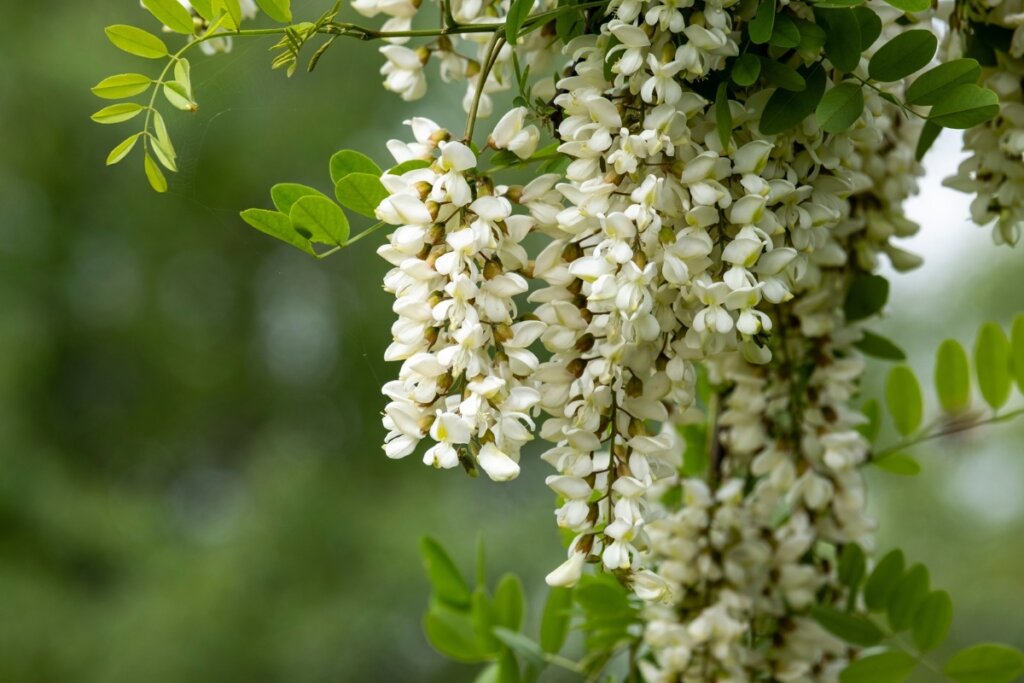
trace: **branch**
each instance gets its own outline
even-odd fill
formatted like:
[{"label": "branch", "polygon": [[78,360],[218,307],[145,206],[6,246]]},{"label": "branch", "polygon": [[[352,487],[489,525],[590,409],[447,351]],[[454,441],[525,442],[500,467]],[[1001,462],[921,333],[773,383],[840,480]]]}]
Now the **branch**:
[{"label": "branch", "polygon": [[1005,422],[1024,414],[1024,407],[1001,415],[994,415],[987,419],[956,424],[941,430],[921,435],[873,452],[869,460],[878,460],[886,456],[912,447],[928,441],[970,430],[977,427]]}]

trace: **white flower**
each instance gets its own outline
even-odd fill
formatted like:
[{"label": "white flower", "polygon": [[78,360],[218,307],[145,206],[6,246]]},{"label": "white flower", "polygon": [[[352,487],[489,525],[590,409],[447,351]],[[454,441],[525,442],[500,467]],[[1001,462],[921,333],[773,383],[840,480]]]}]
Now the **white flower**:
[{"label": "white flower", "polygon": [[388,45],[380,48],[380,52],[389,60],[381,69],[381,74],[385,76],[384,85],[385,89],[400,95],[403,100],[410,101],[419,99],[426,93],[427,87],[426,77],[423,72],[424,60],[419,52],[399,45]]},{"label": "white flower", "polygon": [[525,120],[528,110],[524,107],[517,107],[506,113],[496,125],[490,138],[490,142],[496,149],[508,149],[521,159],[526,159],[532,156],[536,150],[540,137],[540,133],[537,127],[533,125],[524,126]]},{"label": "white flower", "polygon": [[487,443],[481,449],[477,456],[477,461],[479,465],[490,478],[495,481],[508,481],[514,479],[519,475],[520,467],[516,462],[492,443]]}]

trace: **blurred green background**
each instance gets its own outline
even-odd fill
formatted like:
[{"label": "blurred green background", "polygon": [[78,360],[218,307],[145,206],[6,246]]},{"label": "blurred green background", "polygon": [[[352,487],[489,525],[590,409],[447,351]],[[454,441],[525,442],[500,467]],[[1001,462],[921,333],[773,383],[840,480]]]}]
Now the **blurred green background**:
[{"label": "blurred green background", "polygon": [[[469,671],[446,663],[426,645],[418,626],[427,593],[415,543],[422,534],[436,535],[466,567],[479,529],[486,529],[492,579],[505,569],[520,573],[537,601],[544,574],[562,555],[553,526],[542,461],[528,462],[520,482],[503,486],[382,456],[379,384],[396,370],[380,358],[390,335],[390,300],[378,284],[387,267],[366,242],[319,263],[250,229],[237,218],[239,208],[269,205],[267,187],[285,179],[326,187],[328,157],[339,148],[354,148],[385,160],[385,139],[405,135],[400,122],[414,112],[459,127],[458,90],[441,88],[414,108],[380,89],[375,47],[338,41],[312,76],[301,73],[291,80],[268,68],[270,38],[237,44],[230,55],[192,61],[200,112],[168,116],[182,170],[164,197],[148,190],[137,155],[111,170],[102,166],[107,151],[132,129],[93,125],[87,116],[103,105],[87,88],[109,74],[155,68],[110,47],[101,30],[110,23],[153,24],[134,0],[54,0],[44,3],[5,3],[0,32],[7,67],[0,71],[0,547],[0,682],[470,681]],[[951,589],[957,606],[955,637],[963,643],[989,637],[1024,645],[1024,457],[1024,431],[1016,424],[918,450],[926,472],[914,481],[874,475],[872,505],[883,519],[879,547],[899,545],[931,567],[935,584]],[[1019,253],[989,246],[987,232],[962,225],[966,210],[948,193],[917,205],[935,215],[913,246],[938,258],[920,273],[896,280],[891,317],[882,327],[906,343],[926,376],[938,333],[967,341],[987,317],[1006,323],[1024,304]],[[297,17],[318,15],[326,3],[296,0]],[[931,160],[939,173],[955,161],[948,147]]]}]

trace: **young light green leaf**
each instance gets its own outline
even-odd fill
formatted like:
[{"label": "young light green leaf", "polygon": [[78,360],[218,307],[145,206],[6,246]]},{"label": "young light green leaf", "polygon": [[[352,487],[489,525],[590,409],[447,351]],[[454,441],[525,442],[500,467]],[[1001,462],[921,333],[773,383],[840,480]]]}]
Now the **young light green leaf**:
[{"label": "young light green leaf", "polygon": [[241,212],[241,217],[247,224],[260,231],[298,248],[311,255],[316,255],[308,239],[298,234],[294,229],[290,219],[287,215],[277,211],[254,208]]},{"label": "young light green leaf", "polygon": [[847,642],[864,647],[869,647],[880,643],[884,637],[884,633],[868,618],[855,614],[846,613],[824,605],[816,605],[811,607],[810,613],[813,618],[828,631]]},{"label": "young light green leaf", "polygon": [[91,89],[96,96],[105,99],[120,99],[134,96],[146,92],[153,81],[146,75],[133,73],[110,76],[104,79]]},{"label": "young light green leaf", "polygon": [[981,69],[979,64],[975,59],[963,58],[941,64],[925,72],[914,81],[907,90],[906,99],[908,103],[924,106],[930,106],[935,104],[949,91],[959,85],[976,83],[981,74]]},{"label": "young light green leaf", "polygon": [[864,329],[862,338],[853,345],[866,355],[884,360],[893,361],[902,361],[906,359],[904,351],[892,341],[882,336]]},{"label": "young light green leaf", "polygon": [[840,683],[901,683],[908,679],[917,665],[917,660],[911,655],[901,651],[887,651],[856,659],[841,672],[839,677]]},{"label": "young light green leaf", "polygon": [[862,51],[862,38],[860,32],[860,23],[851,8],[837,8],[833,9],[821,8],[819,4],[814,10],[815,16],[826,33],[825,54],[837,70],[848,73],[854,71],[859,64]]},{"label": "young light green leaf", "polygon": [[485,587],[481,585],[474,590],[471,597],[470,617],[476,634],[478,646],[480,650],[489,654],[496,654],[502,646],[493,633],[493,629],[498,623],[494,602],[489,596]]},{"label": "young light green leaf", "polygon": [[923,402],[919,383],[914,373],[909,367],[901,365],[891,369],[887,378],[885,390],[886,405],[897,431],[904,436],[912,435],[919,427],[923,417]]},{"label": "young light green leaf", "polygon": [[381,182],[379,176],[367,173],[350,173],[344,177],[336,184],[335,193],[337,200],[345,207],[367,217],[374,218],[376,208],[389,194]]},{"label": "young light green leaf", "polygon": [[974,348],[974,359],[979,388],[984,399],[989,406],[996,410],[1005,405],[1011,393],[1012,385],[1010,370],[1010,344],[1002,328],[994,322],[985,324],[979,329]]},{"label": "young light green leaf", "polygon": [[540,628],[540,644],[543,652],[554,653],[559,652],[564,644],[568,634],[571,621],[572,589],[556,587],[550,589],[544,608]]},{"label": "young light green leaf", "polygon": [[163,93],[170,104],[178,109],[183,111],[194,112],[198,110],[198,105],[188,97],[188,93],[183,85],[175,81],[163,83]]},{"label": "young light green leaf", "polygon": [[130,136],[113,148],[109,154],[106,161],[107,166],[113,165],[124,159],[132,150],[143,133],[140,132]]},{"label": "young light green leaf", "polygon": [[894,587],[889,597],[887,608],[887,618],[894,632],[898,632],[908,629],[912,626],[914,615],[930,592],[930,579],[928,569],[922,564],[918,563],[912,566]]},{"label": "young light green leaf", "polygon": [[133,118],[146,109],[139,103],[120,103],[105,107],[91,116],[91,119],[95,122],[103,124],[113,124],[123,122]]},{"label": "young light green leaf", "polygon": [[514,46],[518,39],[520,31],[534,4],[534,0],[513,0],[506,17],[505,28],[506,39],[510,46]]},{"label": "young light green leaf", "polygon": [[805,75],[806,87],[797,93],[780,88],[775,91],[767,102],[759,124],[759,129],[762,134],[769,135],[777,134],[799,124],[809,115],[813,113],[824,92],[826,80],[824,70],[820,64],[814,64]]},{"label": "young light green leaf", "polygon": [[746,53],[739,56],[733,64],[731,71],[731,77],[734,83],[742,87],[749,86],[756,82],[760,75],[761,69],[761,61],[754,55]]},{"label": "young light green leaf", "polygon": [[914,615],[912,629],[912,633],[915,644],[920,652],[928,652],[939,646],[947,636],[952,622],[953,612],[953,606],[949,594],[945,591],[932,591],[921,603]]},{"label": "young light green leaf", "polygon": [[152,151],[161,164],[171,172],[177,172],[176,159],[176,151],[164,127],[162,138],[159,134],[150,138]]},{"label": "young light green leaf", "polygon": [[470,663],[481,661],[487,656],[479,649],[473,623],[468,615],[456,612],[439,605],[430,609],[424,617],[423,628],[429,642],[438,652],[455,660]]},{"label": "young light green leaf", "polygon": [[905,12],[912,13],[925,11],[931,7],[931,0],[886,0],[890,5]]},{"label": "young light green leaf", "polygon": [[774,27],[776,16],[776,0],[761,0],[754,18],[750,21],[748,28],[750,39],[754,44],[762,44],[766,43],[770,40]]},{"label": "young light green leaf", "polygon": [[848,130],[860,117],[864,108],[864,98],[860,84],[847,81],[836,86],[826,92],[817,107],[816,112],[816,118],[823,131],[830,133],[838,133]]},{"label": "young light green leaf", "polygon": [[144,169],[146,177],[152,188],[159,193],[163,193],[167,191],[168,187],[167,181],[165,176],[152,156],[147,153],[144,158]]},{"label": "young light green leaf", "polygon": [[890,594],[903,575],[905,561],[902,551],[895,549],[886,554],[878,563],[871,573],[864,587],[864,598],[866,606],[873,611],[884,611],[888,602]]},{"label": "young light green leaf", "polygon": [[877,400],[873,399],[868,399],[862,407],[862,412],[867,419],[867,423],[858,427],[858,431],[870,442],[874,442],[877,438],[879,434],[881,426],[881,406]]},{"label": "young light green leaf", "polygon": [[330,160],[330,173],[332,182],[336,184],[346,176],[353,173],[361,173],[374,175],[379,177],[382,173],[378,165],[369,157],[355,150],[343,150],[334,154]]},{"label": "young light green leaf", "polygon": [[162,23],[173,31],[187,35],[192,35],[194,28],[194,24],[192,18],[187,9],[176,0],[142,0],[143,6],[148,10]]},{"label": "young light green leaf", "polygon": [[190,0],[189,4],[203,18],[208,21],[214,21],[217,17],[214,10],[212,0]]},{"label": "young light green leaf", "polygon": [[920,465],[913,457],[903,453],[893,453],[871,461],[874,466],[889,473],[902,476],[914,476],[920,473],[921,469]]},{"label": "young light green leaf", "polygon": [[296,200],[290,209],[289,216],[296,230],[301,234],[308,237],[312,241],[335,246],[342,246],[349,237],[350,230],[348,220],[341,208],[328,198],[312,195],[307,195]]},{"label": "young light green leaf", "polygon": [[173,69],[176,82],[180,84],[186,97],[191,100],[193,98],[191,80],[191,66],[189,60],[182,58],[176,61]]},{"label": "young light green leaf", "polygon": [[280,183],[273,186],[270,191],[272,200],[276,208],[285,214],[289,214],[293,204],[301,197],[313,195],[328,198],[325,194],[314,188],[300,184],[294,183]]},{"label": "young light green leaf", "polygon": [[224,22],[226,27],[233,30],[237,30],[240,26],[242,21],[242,13],[240,0],[212,0],[212,9],[217,16],[223,15],[226,17]]},{"label": "young light green leaf", "polygon": [[961,413],[970,406],[970,372],[968,356],[966,351],[960,343],[952,339],[948,339],[942,342],[937,350],[934,377],[934,381],[940,404],[947,413]]},{"label": "young light green leaf", "polygon": [[521,628],[524,616],[525,602],[523,587],[521,581],[516,575],[510,573],[504,575],[499,581],[495,589],[494,604],[497,625],[516,631]]},{"label": "young light green leaf", "polygon": [[1012,325],[1011,334],[1011,365],[1019,390],[1024,393],[1024,313],[1016,317]]},{"label": "young light green leaf", "polygon": [[279,23],[292,23],[292,15],[290,7],[290,0],[256,0],[256,3],[262,11],[266,14],[273,20]]},{"label": "young light green leaf", "polygon": [[956,86],[943,93],[931,110],[928,117],[929,122],[942,127],[957,129],[968,129],[987,121],[999,114],[999,97],[994,91],[969,83]]},{"label": "young light green leaf", "polygon": [[889,293],[889,283],[885,278],[877,275],[860,275],[852,283],[844,303],[844,313],[848,322],[852,322],[865,319],[881,311],[887,301]]},{"label": "young light green leaf", "polygon": [[732,134],[732,119],[728,95],[728,87],[726,81],[723,80],[718,87],[715,101],[716,121],[717,132],[723,149],[728,149]]},{"label": "young light green leaf", "polygon": [[142,29],[128,25],[113,25],[104,29],[108,38],[115,46],[124,51],[143,58],[158,59],[168,56],[168,51],[164,42],[156,36]]},{"label": "young light green leaf", "polygon": [[529,638],[522,634],[500,626],[494,628],[494,635],[504,644],[509,648],[524,658],[525,661],[534,666],[541,667],[545,666],[545,658],[544,653],[538,644]]},{"label": "young light green leaf", "polygon": [[937,36],[929,30],[917,29],[900,33],[882,46],[871,56],[868,67],[869,75],[872,79],[883,82],[892,82],[900,80],[926,66],[934,56],[938,46]]},{"label": "young light green leaf", "polygon": [[[496,683],[524,683],[524,679],[520,675],[518,663],[513,650],[506,648],[499,655]],[[533,665],[528,665],[527,672],[533,672],[533,677],[525,679],[526,683],[533,683],[540,668],[539,666]]]},{"label": "young light green leaf", "polygon": [[1015,648],[1000,644],[984,643],[961,650],[950,658],[943,670],[946,675],[958,683],[1010,683],[1024,673],[1024,654]]},{"label": "young light green leaf", "polygon": [[867,7],[857,7],[853,9],[854,14],[857,19],[860,30],[862,51],[866,50],[872,46],[881,34],[882,28],[882,23],[880,18],[875,11]]},{"label": "young light green leaf", "polygon": [[435,596],[441,602],[457,608],[468,608],[470,601],[470,591],[468,585],[450,557],[440,544],[435,540],[429,537],[423,537],[420,542],[420,554]]}]

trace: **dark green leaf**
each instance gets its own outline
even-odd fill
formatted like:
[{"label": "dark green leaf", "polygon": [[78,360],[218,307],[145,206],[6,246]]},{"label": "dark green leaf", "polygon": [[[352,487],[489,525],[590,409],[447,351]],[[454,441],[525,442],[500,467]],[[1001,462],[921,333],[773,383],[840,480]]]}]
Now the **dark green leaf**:
[{"label": "dark green leaf", "polygon": [[506,39],[509,44],[514,46],[518,39],[520,31],[534,4],[534,0],[513,0],[506,17],[505,28]]},{"label": "dark green leaf", "polygon": [[130,73],[111,76],[104,79],[91,89],[96,96],[106,99],[120,99],[140,94],[148,89],[152,82],[149,77],[141,74]]},{"label": "dark green leaf", "polygon": [[889,597],[893,589],[903,576],[905,560],[902,551],[897,549],[891,551],[880,560],[871,573],[865,585],[864,592],[864,598],[866,606],[873,611],[884,611],[888,603]]},{"label": "dark green leaf", "polygon": [[923,402],[919,383],[914,373],[909,367],[901,365],[891,369],[888,375],[885,388],[886,405],[897,431],[904,436],[912,434],[919,428],[923,417]]},{"label": "dark green leaf", "polygon": [[869,76],[876,81],[891,82],[900,80],[927,66],[934,56],[938,46],[936,35],[928,30],[916,29],[903,32],[887,42],[871,56],[868,67]]},{"label": "dark green leaf", "polygon": [[[347,175],[354,173],[361,173],[379,176],[383,173],[378,165],[366,155],[354,150],[343,150],[334,154],[330,160],[330,173],[332,182],[336,184]],[[428,166],[427,162],[420,162]]]},{"label": "dark green leaf", "polygon": [[803,19],[795,18],[793,20],[800,33],[800,42],[798,49],[802,51],[816,51],[824,46],[827,37],[825,31],[815,23]]},{"label": "dark green leaf", "polygon": [[482,661],[486,655],[479,649],[473,625],[469,616],[440,606],[435,606],[428,611],[424,618],[423,628],[429,642],[439,653],[456,660],[470,663]]},{"label": "dark green leaf", "polygon": [[492,656],[498,653],[501,648],[501,644],[493,634],[494,627],[498,625],[498,621],[495,607],[484,586],[479,586],[472,592],[471,601],[470,617],[475,633],[477,649],[482,653]]},{"label": "dark green leaf", "polygon": [[571,622],[572,590],[567,588],[557,587],[550,589],[544,608],[540,628],[540,644],[543,651],[550,653],[556,653],[560,651],[566,640]]},{"label": "dark green leaf", "polygon": [[966,351],[960,343],[952,339],[946,339],[939,347],[937,351],[934,378],[935,385],[940,404],[947,413],[958,413],[967,409],[970,404],[970,372],[968,356]]},{"label": "dark green leaf", "polygon": [[1011,365],[1019,390],[1024,393],[1024,314],[1017,316],[1012,325],[1011,334]]},{"label": "dark green leaf", "polygon": [[994,91],[972,84],[961,84],[943,93],[929,113],[929,121],[942,127],[957,129],[968,129],[987,121],[999,114],[999,97]]},{"label": "dark green leaf", "polygon": [[808,116],[813,113],[824,92],[826,80],[824,70],[820,64],[814,64],[804,76],[806,83],[806,88],[798,93],[778,88],[768,100],[758,128],[762,134],[769,135],[777,134],[799,124]]},{"label": "dark green leaf", "polygon": [[142,29],[128,25],[113,25],[104,29],[108,38],[115,46],[124,51],[143,58],[158,59],[168,56],[168,51],[166,45],[161,39]]},{"label": "dark green leaf", "polygon": [[958,683],[1010,683],[1024,673],[1024,655],[1015,648],[1000,644],[984,643],[967,648],[956,653],[946,664],[943,670],[946,675]]},{"label": "dark green leaf", "polygon": [[887,609],[888,620],[895,633],[908,629],[912,626],[915,613],[930,592],[930,580],[927,568],[921,564],[914,564],[894,587],[889,597]]},{"label": "dark green leaf", "polygon": [[774,46],[784,49],[789,49],[798,47],[801,41],[801,33],[795,22],[787,14],[777,14],[769,43]]},{"label": "dark green leaf", "polygon": [[811,616],[828,631],[847,642],[856,645],[867,647],[875,645],[883,640],[885,634],[869,619],[859,615],[846,613],[824,605],[816,605],[811,608]]},{"label": "dark green leaf", "polygon": [[826,34],[825,51],[826,55],[836,69],[843,72],[853,72],[859,64],[862,51],[862,39],[860,33],[860,24],[852,9],[843,8],[833,9],[826,9],[816,6],[814,12]]},{"label": "dark green leaf", "polygon": [[246,223],[260,231],[294,246],[311,255],[315,254],[308,239],[298,234],[294,229],[290,219],[286,214],[275,211],[254,208],[242,211],[241,216]]},{"label": "dark green leaf", "polygon": [[1005,405],[1011,393],[1012,385],[1010,366],[1010,344],[1001,326],[990,322],[982,326],[979,330],[974,349],[974,358],[979,387],[984,400],[994,409],[998,409]]},{"label": "dark green leaf", "polygon": [[864,106],[864,98],[860,84],[846,81],[836,86],[825,93],[816,110],[816,119],[823,130],[830,133],[840,133],[850,128],[861,116]]},{"label": "dark green leaf", "polygon": [[949,594],[945,591],[932,591],[922,602],[915,613],[913,620],[912,633],[914,641],[919,651],[926,652],[933,650],[941,644],[947,636],[952,622],[953,612],[953,606]]},{"label": "dark green leaf", "polygon": [[840,673],[840,683],[901,683],[909,677],[917,665],[917,660],[912,656],[902,651],[886,651],[880,653],[867,656],[856,660]]},{"label": "dark green leaf", "polygon": [[761,69],[761,62],[755,55],[749,54],[743,54],[738,57],[732,66],[731,75],[733,82],[740,86],[745,87],[751,85],[757,81],[759,77]]},{"label": "dark green leaf", "polygon": [[981,74],[981,67],[976,60],[964,58],[941,64],[925,72],[914,81],[907,90],[906,99],[908,103],[925,106],[930,106],[935,104],[954,87],[965,84],[975,84]]},{"label": "dark green leaf", "polygon": [[176,0],[142,0],[143,6],[148,10],[162,23],[173,31],[187,35],[192,35],[194,27],[193,20],[187,9]]},{"label": "dark green leaf", "polygon": [[884,360],[895,361],[902,361],[906,359],[906,356],[902,349],[889,339],[866,330],[864,330],[862,339],[853,345],[866,355]]},{"label": "dark green leaf", "polygon": [[749,24],[748,29],[751,41],[756,44],[763,44],[769,41],[773,32],[776,16],[776,0],[760,0],[756,14]]},{"label": "dark green leaf", "polygon": [[520,629],[522,625],[525,606],[523,587],[519,578],[513,574],[505,574],[499,581],[495,589],[494,602],[494,607],[498,625],[516,631]]},{"label": "dark green leaf", "polygon": [[872,464],[878,468],[889,473],[904,476],[914,476],[920,473],[921,469],[920,464],[912,457],[903,453],[894,453],[872,460]]},{"label": "dark green leaf", "polygon": [[431,165],[429,161],[418,159],[412,159],[401,163],[387,170],[387,174],[400,176],[407,172],[418,169],[427,168]]},{"label": "dark green leaf", "polygon": [[866,573],[866,557],[862,548],[857,543],[848,543],[842,547],[837,571],[839,580],[842,584],[854,591],[858,588]]},{"label": "dark green leaf", "polygon": [[367,217],[374,218],[376,208],[389,194],[381,182],[379,176],[366,173],[351,173],[340,179],[335,188],[335,194],[338,200],[342,205]]},{"label": "dark green leaf", "polygon": [[882,23],[880,18],[876,12],[868,7],[857,7],[852,10],[858,22],[860,30],[862,51],[866,50],[872,46],[881,34],[882,28]]},{"label": "dark green leaf", "polygon": [[313,195],[328,198],[324,194],[314,188],[295,183],[280,183],[273,186],[270,191],[272,200],[276,208],[280,211],[286,214],[290,213],[292,206],[300,197]]},{"label": "dark green leaf", "polygon": [[915,159],[920,162],[931,147],[941,132],[942,127],[930,121],[926,121],[922,128],[915,150]]},{"label": "dark green leaf", "polygon": [[761,72],[768,83],[783,89],[796,92],[803,91],[806,87],[806,80],[795,70],[777,61],[766,57],[761,57]]},{"label": "dark green leaf", "polygon": [[865,319],[880,312],[887,301],[889,293],[889,282],[884,278],[877,275],[860,275],[852,283],[844,303],[844,312],[848,322],[852,322]]},{"label": "dark green leaf", "polygon": [[886,0],[890,5],[905,12],[914,13],[928,10],[931,6],[931,0]]},{"label": "dark green leaf", "polygon": [[420,551],[424,566],[436,597],[442,602],[463,609],[468,608],[470,601],[470,593],[468,585],[450,557],[440,544],[430,537],[422,537],[420,544]]},{"label": "dark green leaf", "polygon": [[729,102],[727,82],[723,81],[719,84],[715,101],[716,121],[716,127],[722,147],[727,150],[731,139],[732,129],[732,119]]}]

